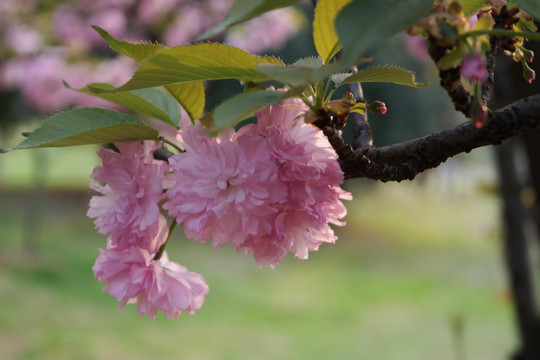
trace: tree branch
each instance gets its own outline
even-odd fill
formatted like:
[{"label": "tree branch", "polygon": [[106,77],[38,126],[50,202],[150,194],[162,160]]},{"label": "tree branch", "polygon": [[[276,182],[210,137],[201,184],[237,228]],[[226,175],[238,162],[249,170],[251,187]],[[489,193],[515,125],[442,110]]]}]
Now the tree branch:
[{"label": "tree branch", "polygon": [[481,129],[476,129],[473,123],[469,121],[452,128],[427,136],[413,140],[380,148],[374,147],[362,148],[355,151],[343,140],[334,124],[329,119],[318,122],[317,126],[323,131],[338,154],[341,167],[344,172],[346,178],[354,178],[365,177],[385,182],[392,181],[412,180],[418,174],[428,169],[436,167],[449,158],[463,152],[468,152],[476,148],[488,145],[497,145],[512,137],[535,129],[540,126],[540,94],[521,99],[498,110],[490,113],[486,124]]},{"label": "tree branch", "polygon": [[[373,137],[370,125],[369,124],[366,110],[365,114],[360,114],[355,112],[350,114],[347,122],[352,123],[352,128],[354,136],[353,146],[354,150],[356,150],[372,146],[373,144]],[[352,83],[347,85],[347,89],[352,93],[355,99],[356,103],[366,103],[363,95],[363,91],[360,83]]]}]

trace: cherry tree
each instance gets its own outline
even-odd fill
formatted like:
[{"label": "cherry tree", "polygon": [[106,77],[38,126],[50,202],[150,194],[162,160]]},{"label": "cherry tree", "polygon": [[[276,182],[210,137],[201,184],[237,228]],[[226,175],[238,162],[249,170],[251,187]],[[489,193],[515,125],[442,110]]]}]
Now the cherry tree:
[{"label": "cherry tree", "polygon": [[[208,41],[232,25],[262,16],[270,11],[296,4],[299,0],[237,0],[221,24],[203,33],[191,44],[174,46],[118,40],[105,27],[91,26],[112,49],[140,64],[132,77],[120,86],[98,81],[72,91],[95,96],[132,111],[128,114],[105,108],[83,107],[61,111],[44,120],[41,126],[10,150],[95,144],[107,144],[97,152],[103,163],[93,170],[91,188],[98,193],[91,199],[87,215],[93,218],[98,232],[109,237],[93,268],[96,277],[122,306],[135,302],[139,314],[154,319],[159,310],[170,319],[200,309],[209,290],[204,278],[167,257],[166,247],[173,231],[180,224],[186,236],[196,242],[211,242],[215,248],[230,244],[239,252],[252,255],[258,266],[276,266],[289,252],[303,260],[323,244],[337,241],[331,224],[343,227],[346,202],[354,196],[339,187],[345,179],[368,178],[385,182],[409,180],[453,156],[483,146],[501,144],[511,137],[532,131],[540,125],[540,95],[523,98],[495,110],[487,106],[494,82],[495,54],[504,53],[522,65],[523,82],[536,79],[527,40],[540,40],[534,20],[540,18],[540,7],[535,0],[466,0],[458,1],[408,0],[321,0],[314,3],[313,39],[317,54],[286,64],[277,57],[257,55],[231,45]],[[437,67],[442,85],[456,108],[470,120],[455,127],[414,140],[381,147],[373,146],[368,113],[384,114],[387,110],[383,101],[365,102],[361,84],[369,82],[392,83],[412,87],[423,87],[413,72],[396,67],[372,65],[373,59],[364,56],[371,46],[403,31],[427,40],[429,55]],[[209,110],[206,105],[205,83],[226,79],[237,79],[245,88]],[[538,359],[540,322],[534,308],[527,313],[533,324],[522,332],[523,346],[520,359]],[[341,136],[345,125],[353,128],[354,140],[350,145]],[[345,87],[345,96],[336,99],[335,92]],[[180,122],[180,108],[189,117]]]}]

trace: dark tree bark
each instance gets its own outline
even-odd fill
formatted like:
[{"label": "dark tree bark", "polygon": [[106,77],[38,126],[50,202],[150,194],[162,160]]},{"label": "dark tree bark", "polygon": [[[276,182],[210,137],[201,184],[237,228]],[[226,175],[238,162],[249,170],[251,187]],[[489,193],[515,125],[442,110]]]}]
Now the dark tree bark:
[{"label": "dark tree bark", "polygon": [[[540,360],[540,316],[534,294],[535,274],[529,263],[531,235],[525,232],[526,227],[536,227],[536,238],[540,230],[539,202],[538,195],[533,203],[529,199],[525,199],[527,206],[523,203],[524,188],[530,188],[535,189],[536,194],[540,194],[540,160],[538,156],[540,149],[540,132],[539,129],[526,133],[496,150],[501,183],[500,193],[503,201],[503,218],[505,229],[503,250],[507,269],[509,285],[512,291],[514,302],[514,309],[520,342],[513,358],[517,360]],[[492,102],[495,106],[513,101],[522,97],[540,92],[540,85],[537,81],[530,85],[522,81],[521,66],[506,58],[502,57],[497,59],[497,65]],[[540,51],[538,43],[528,44],[536,52]],[[526,162],[516,164],[516,154],[520,155]],[[522,171],[517,171],[519,165]]]},{"label": "dark tree bark", "polygon": [[344,172],[346,178],[355,178],[364,177],[385,182],[392,181],[412,180],[418,174],[428,169],[437,167],[449,158],[463,152],[469,152],[474,149],[483,146],[500,144],[512,137],[537,129],[540,125],[540,95],[535,95],[517,101],[500,109],[490,113],[486,124],[478,130],[470,120],[453,128],[410,141],[378,148],[373,146],[361,147],[355,150],[340,136],[338,126],[329,118],[320,117],[314,124],[323,131],[338,154],[341,167]]},{"label": "dark tree bark", "polygon": [[515,141],[510,141],[496,149],[502,200],[503,198],[504,242],[503,247],[510,285],[513,295],[515,313],[519,336],[521,343],[519,348],[513,356],[514,360],[540,360],[540,330],[532,280],[532,274],[528,258],[529,254],[525,229],[526,215],[524,207],[521,201],[521,196],[522,185],[516,171],[515,154]]}]

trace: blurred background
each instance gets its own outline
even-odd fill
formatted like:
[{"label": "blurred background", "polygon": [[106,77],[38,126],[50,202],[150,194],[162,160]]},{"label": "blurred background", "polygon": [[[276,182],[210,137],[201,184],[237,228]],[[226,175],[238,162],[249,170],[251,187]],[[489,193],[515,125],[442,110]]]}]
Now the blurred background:
[{"label": "blurred background", "polygon": [[[497,161],[490,147],[452,158],[438,168],[421,174],[414,182],[384,184],[356,178],[343,184],[355,197],[348,205],[347,226],[336,229],[339,239],[335,245],[324,245],[305,262],[289,256],[274,269],[257,267],[252,258],[238,254],[230,247],[213,250],[209,244],[191,243],[178,230],[168,249],[170,258],[205,276],[211,290],[204,305],[194,316],[186,314],[175,320],[138,318],[133,305],[119,313],[116,300],[103,291],[90,270],[106,239],[95,231],[92,221],[85,216],[91,193],[88,189],[89,175],[98,162],[95,146],[17,151],[0,156],[0,359],[262,359],[507,359],[520,343],[504,254],[505,228],[502,224]],[[89,26],[98,25],[118,38],[139,41],[158,41],[171,46],[185,43],[223,20],[233,0],[92,0],[75,1],[1,0],[0,9],[0,148],[14,145],[50,113],[73,106],[111,106],[105,102],[63,88],[62,79],[77,89],[94,80],[120,85],[128,79],[136,66],[124,57],[117,57]],[[464,122],[438,85],[437,73],[418,38],[397,36],[368,51],[375,64],[396,65],[415,70],[419,81],[431,83],[421,90],[390,85],[365,84],[364,90],[367,101],[384,100],[389,112],[384,116],[370,115],[376,147],[404,141]],[[309,1],[296,7],[275,11],[226,31],[215,39],[255,52],[279,56],[287,63],[316,53],[311,39],[312,5]],[[524,145],[517,139],[512,154],[519,186],[518,196],[525,215],[533,212],[537,201]],[[234,80],[208,84],[208,107],[242,89]],[[538,274],[538,248],[531,214],[526,244],[537,247],[526,253],[534,273]],[[516,86],[532,92],[524,80]],[[497,98],[501,105],[506,101],[504,92]]]}]

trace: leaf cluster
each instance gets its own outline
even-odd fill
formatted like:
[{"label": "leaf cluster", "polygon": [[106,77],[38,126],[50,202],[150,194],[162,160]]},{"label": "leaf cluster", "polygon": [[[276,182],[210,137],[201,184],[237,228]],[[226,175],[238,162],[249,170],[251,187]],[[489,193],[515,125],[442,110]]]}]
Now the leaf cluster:
[{"label": "leaf cluster", "polygon": [[[94,28],[112,49],[138,62],[139,66],[129,81],[118,88],[106,83],[92,83],[78,91],[102,98],[131,111],[132,115],[96,108],[71,109],[55,114],[44,121],[40,128],[32,133],[20,144],[10,150],[27,148],[113,142],[131,139],[158,139],[158,133],[143,120],[147,117],[160,120],[173,127],[178,127],[181,107],[185,110],[193,123],[201,122],[213,135],[238,124],[263,108],[276,104],[289,97],[300,97],[315,113],[330,101],[336,89],[347,84],[358,82],[383,82],[416,87],[425,86],[416,81],[415,75],[410,71],[390,66],[372,66],[353,73],[348,71],[353,67],[372,60],[362,57],[371,46],[405,29],[429,12],[433,5],[433,0],[319,0],[315,9],[313,27],[313,40],[317,53],[316,57],[301,59],[289,65],[274,57],[253,55],[241,49],[215,42],[198,42],[194,44],[170,47],[155,43],[136,43],[115,39],[107,31],[96,26]],[[300,0],[238,0],[223,22],[200,36],[197,40],[208,40],[227,27],[275,9],[296,4]],[[245,84],[245,91],[230,97],[212,109],[205,109],[205,82],[224,79],[235,79]],[[538,14],[538,5],[532,0],[515,1],[534,14]],[[463,7],[472,12],[481,5],[479,0],[464,0]],[[269,82],[282,84],[288,91],[264,90]]]}]

